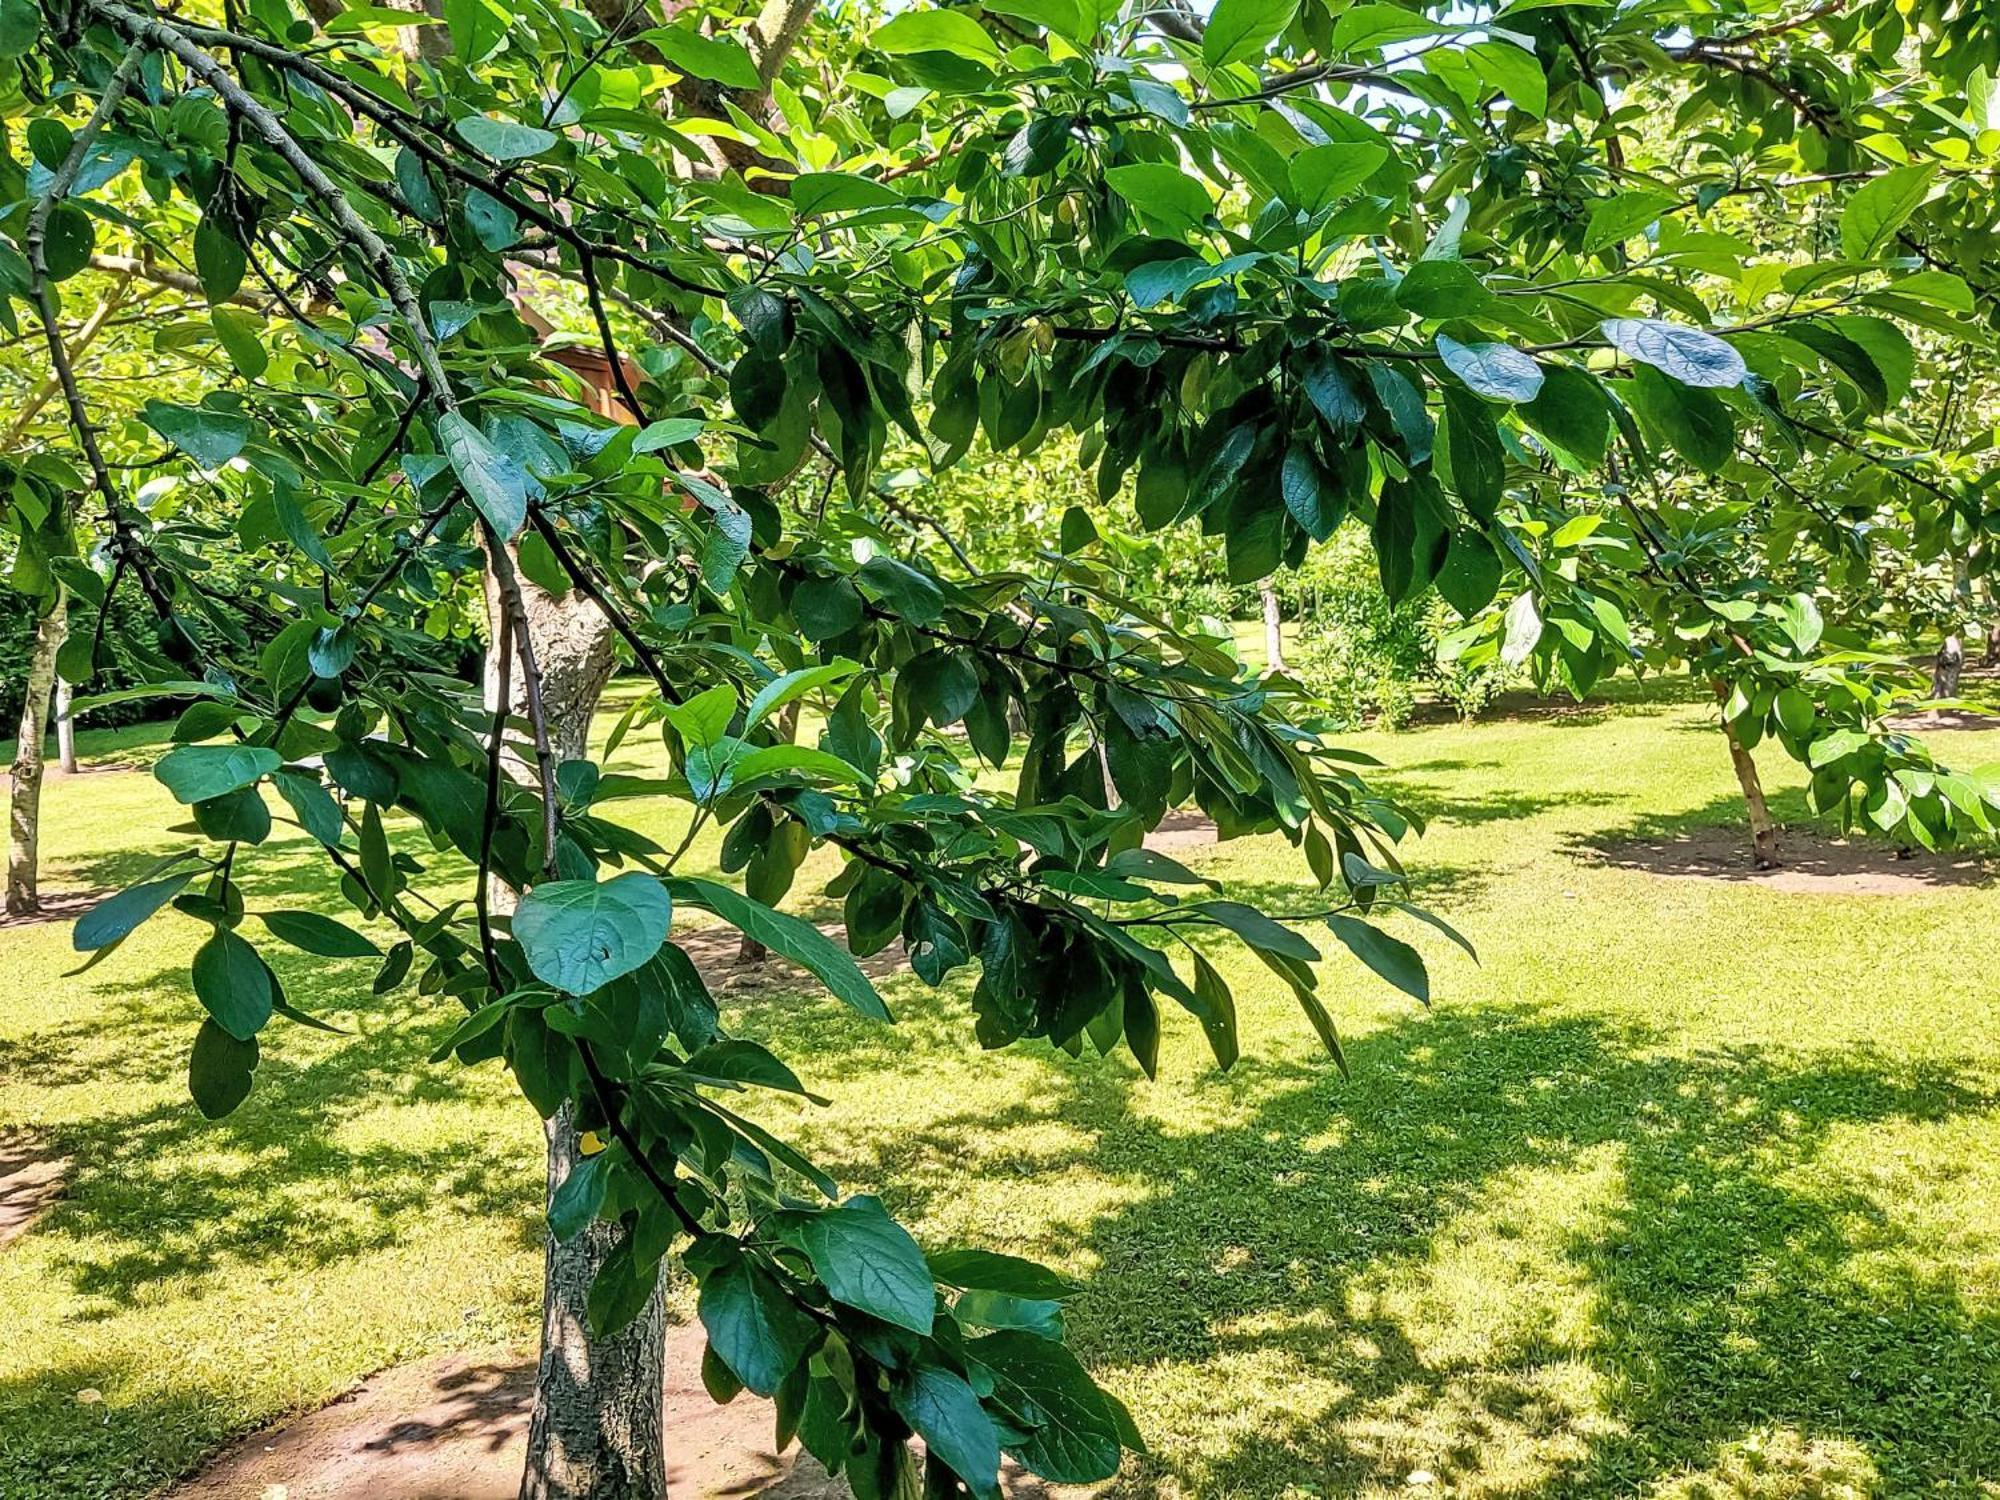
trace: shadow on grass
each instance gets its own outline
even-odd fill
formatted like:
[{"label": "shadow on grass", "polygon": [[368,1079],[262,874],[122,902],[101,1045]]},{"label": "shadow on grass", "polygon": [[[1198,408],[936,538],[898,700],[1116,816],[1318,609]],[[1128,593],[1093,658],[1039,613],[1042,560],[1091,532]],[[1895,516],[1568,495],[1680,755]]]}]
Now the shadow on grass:
[{"label": "shadow on grass", "polygon": [[[472,1098],[486,1086],[457,1064],[426,1065],[428,1050],[451,1023],[444,1001],[377,1001],[366,1031],[324,1043],[281,1021],[268,1031],[249,1100],[223,1120],[206,1121],[183,1094],[148,1108],[50,1123],[47,1139],[74,1163],[65,1194],[42,1221],[48,1233],[77,1248],[57,1261],[81,1295],[102,1300],[84,1318],[108,1313],[170,1278],[195,1278],[278,1249],[320,1266],[395,1243],[410,1215],[447,1205],[466,1214],[517,1217],[527,1243],[540,1244],[531,1212],[541,1186],[528,1161],[496,1159],[489,1140],[417,1136],[410,1145],[365,1136],[366,1144],[343,1144],[343,1124],[385,1106],[420,1107]],[[87,1025],[42,1033],[0,1049],[0,1071],[55,1088],[113,1068],[136,1078],[161,1079],[183,1074],[200,1015],[184,970],[168,969],[121,989]]]},{"label": "shadow on grass", "polygon": [[[1135,1109],[1133,1074],[1110,1062],[1046,1055],[1045,1086],[1010,1107],[952,1118],[846,1166],[919,1213],[971,1172],[995,1182],[1086,1174],[1134,1187],[1127,1202],[1057,1227],[1053,1243],[1097,1264],[1071,1324],[1080,1353],[1119,1380],[1142,1415],[1162,1384],[1199,1382],[1204,1419],[1220,1435],[1246,1400],[1271,1403],[1249,1435],[1176,1442],[1125,1474],[1110,1495],[1157,1496],[1170,1478],[1188,1495],[1342,1494],[1405,1482],[1410,1432],[1443,1432],[1438,1482],[1503,1493],[1623,1495],[1712,1464],[1774,1426],[1860,1444],[1889,1493],[1948,1490],[2000,1475],[2000,1422],[1995,1419],[2000,1319],[1968,1304],[1932,1248],[1924,1278],[1883,1270],[1910,1241],[1861,1181],[1830,1190],[1798,1185],[1835,1131],[1859,1125],[1941,1122],[2000,1104],[1943,1069],[1864,1054],[1806,1057],[1743,1048],[1664,1057],[1645,1033],[1593,1019],[1540,1019],[1502,1007],[1439,1011],[1349,1043],[1353,1082],[1312,1063],[1246,1063],[1213,1087],[1254,1103],[1223,1129],[1171,1122]],[[1610,1173],[1604,1203],[1549,1223],[1532,1202],[1489,1234],[1548,1242],[1557,1281],[1590,1309],[1588,1337],[1564,1348],[1521,1314],[1444,1335],[1415,1326],[1381,1288],[1448,1253],[1463,1217],[1491,1212],[1495,1194],[1519,1175],[1592,1169]],[[1590,1399],[1548,1376],[1551,1367],[1579,1359]],[[1276,1374],[1264,1391],[1226,1389],[1245,1365]],[[1527,1471],[1508,1480],[1484,1471],[1508,1451]]]},{"label": "shadow on grass", "polygon": [[1744,804],[1739,796],[1725,794],[1681,813],[1641,815],[1615,828],[1568,840],[1568,851],[1588,863],[1661,876],[1715,879],[1857,892],[1982,887],[1993,883],[1997,871],[1988,860],[1972,852],[1933,852],[1906,849],[1870,830],[1858,828],[1843,837],[1834,821],[1809,812],[1802,789],[1787,788],[1768,797],[1772,813],[1780,827],[1778,872],[1756,870]]}]

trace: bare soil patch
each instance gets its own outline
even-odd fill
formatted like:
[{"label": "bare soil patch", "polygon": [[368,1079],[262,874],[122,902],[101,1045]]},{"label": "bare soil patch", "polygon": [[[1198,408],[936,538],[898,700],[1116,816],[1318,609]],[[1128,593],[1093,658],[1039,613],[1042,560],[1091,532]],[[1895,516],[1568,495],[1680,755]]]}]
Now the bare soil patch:
[{"label": "bare soil patch", "polygon": [[1668,878],[1708,879],[1750,883],[1786,893],[1842,895],[1905,895],[1954,887],[1983,886],[1995,878],[1995,868],[1988,862],[1967,854],[1900,853],[1894,846],[1862,840],[1841,840],[1803,831],[1787,831],[1780,840],[1780,868],[1760,871],[1754,867],[1747,830],[1709,828],[1660,837],[1607,842],[1586,847],[1583,855],[1593,863]]},{"label": "bare soil patch", "polygon": [[1967,709],[1931,709],[1886,720],[1887,727],[1898,731],[1915,732],[1942,730],[1979,730],[2000,728],[2000,715]]},{"label": "bare soil patch", "polygon": [[110,887],[84,890],[40,893],[40,910],[23,915],[0,912],[0,930],[25,927],[47,923],[73,921],[113,892]]},{"label": "bare soil patch", "polygon": [[1204,814],[1191,809],[1177,809],[1169,812],[1158,827],[1146,836],[1145,847],[1162,852],[1212,845],[1218,841],[1216,825]]},{"label": "bare soil patch", "polygon": [[0,1137],[0,1248],[22,1235],[60,1197],[66,1181],[69,1162],[51,1148],[30,1137]]},{"label": "bare soil patch", "polygon": [[[247,1438],[224,1453],[206,1472],[173,1492],[168,1500],[516,1500],[533,1396],[534,1361],[505,1352],[484,1358],[457,1354],[387,1369],[327,1406]],[[783,1455],[774,1450],[772,1404],[745,1393],[726,1406],[716,1406],[698,1380],[704,1334],[697,1324],[669,1329],[664,1427],[668,1442],[669,1492],[676,1500],[763,1496],[770,1500],[835,1500],[851,1492],[795,1447]],[[1007,1493],[1018,1500],[1043,1500],[1047,1492],[1016,1472],[1008,1476]]]}]

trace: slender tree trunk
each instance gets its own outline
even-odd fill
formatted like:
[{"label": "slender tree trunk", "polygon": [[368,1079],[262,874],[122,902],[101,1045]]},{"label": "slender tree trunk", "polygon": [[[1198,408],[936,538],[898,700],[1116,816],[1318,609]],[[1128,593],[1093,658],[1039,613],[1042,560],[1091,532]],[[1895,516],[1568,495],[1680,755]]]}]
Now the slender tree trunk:
[{"label": "slender tree trunk", "polygon": [[1776,869],[1780,864],[1777,826],[1770,814],[1753,757],[1743,746],[1731,727],[1725,723],[1722,729],[1729,748],[1733,767],[1746,805],[1751,832],[1754,863],[1759,870]]},{"label": "slender tree trunk", "polygon": [[[788,744],[796,742],[800,720],[801,700],[795,699],[780,708],[774,727],[780,740]],[[768,957],[768,948],[745,931],[740,938],[737,960],[738,966],[753,966],[762,964]]]},{"label": "slender tree trunk", "polygon": [[74,720],[72,710],[72,689],[67,680],[59,676],[56,680],[54,706],[58,751],[58,764],[61,774],[75,775],[79,770],[76,754]]},{"label": "slender tree trunk", "polygon": [[1960,634],[1955,630],[1944,637],[1934,661],[1931,695],[1933,699],[1949,699],[1958,696],[1964,661],[1964,649]]},{"label": "slender tree trunk", "polygon": [[[591,1336],[586,1313],[589,1288],[620,1235],[617,1228],[599,1223],[563,1245],[550,1238],[546,1242],[542,1342],[520,1495],[523,1500],[662,1500],[667,1490],[663,1431],[665,1314],[662,1290],[656,1290],[642,1314],[626,1329],[605,1339]],[[562,761],[586,756],[591,721],[613,665],[610,627],[600,611],[578,593],[551,597],[523,576],[521,582],[554,754]],[[578,1135],[567,1107],[546,1123],[547,1190],[552,1196],[581,1159]],[[512,714],[526,716],[524,684],[518,666],[506,688]],[[486,667],[488,703],[498,701],[497,662],[489,651]],[[534,766],[510,757],[509,773],[520,779],[534,778]],[[489,620],[498,607],[489,578]]]},{"label": "slender tree trunk", "polygon": [[11,771],[10,836],[5,904],[8,914],[24,915],[39,912],[38,867],[40,796],[44,770],[45,739],[55,675],[55,659],[67,632],[66,599],[60,587],[50,610],[38,623],[25,684],[16,752]]},{"label": "slender tree trunk", "polygon": [[1267,670],[1280,673],[1286,669],[1283,648],[1282,617],[1279,598],[1268,581],[1259,586],[1264,628]]}]

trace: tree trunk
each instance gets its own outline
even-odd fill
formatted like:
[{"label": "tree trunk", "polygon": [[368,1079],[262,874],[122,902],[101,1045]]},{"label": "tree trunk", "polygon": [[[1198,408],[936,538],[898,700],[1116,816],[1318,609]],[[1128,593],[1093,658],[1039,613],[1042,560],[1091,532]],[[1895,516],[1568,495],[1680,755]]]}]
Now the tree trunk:
[{"label": "tree trunk", "polygon": [[11,770],[10,839],[5,907],[10,915],[24,915],[39,912],[38,857],[40,797],[44,768],[45,739],[55,674],[55,660],[67,632],[66,598],[60,587],[51,609],[38,623],[25,684],[16,753]]},{"label": "tree trunk", "polygon": [[1945,637],[1935,657],[1931,693],[1932,699],[1950,699],[1958,696],[1964,662],[1964,651],[1961,636],[1954,631]]},{"label": "tree trunk", "polygon": [[[591,1337],[585,1308],[591,1283],[621,1235],[616,1227],[599,1221],[563,1246],[550,1240],[546,1247],[543,1336],[520,1500],[663,1500],[667,1493],[663,1425],[665,1316],[662,1290],[657,1288],[637,1320],[610,1339]],[[580,1159],[577,1135],[567,1106],[545,1125],[548,1148],[547,1191],[552,1196]]]},{"label": "tree trunk", "polygon": [[78,770],[75,745],[75,729],[72,708],[72,689],[67,680],[58,675],[55,685],[54,710],[60,772],[66,775],[76,774]]},{"label": "tree trunk", "polygon": [[1264,628],[1267,671],[1282,672],[1286,670],[1283,649],[1282,618],[1279,600],[1273,588],[1267,582],[1260,586],[1260,595]]},{"label": "tree trunk", "polygon": [[[598,1224],[564,1244],[546,1240],[542,1344],[520,1496],[525,1500],[660,1500],[666,1493],[663,1422],[664,1293],[657,1289],[636,1321],[610,1338],[595,1338],[589,1333],[586,1310],[589,1288],[620,1234],[613,1226]],[[552,748],[559,761],[585,757],[592,718],[613,665],[611,630],[602,613],[579,593],[552,597],[521,575],[528,630],[540,676]],[[567,1107],[546,1123],[548,1193],[552,1196],[580,1160],[579,1141]],[[506,686],[511,714],[526,716],[526,700],[518,653],[512,679]],[[486,670],[488,703],[498,701],[497,663],[489,649]],[[516,779],[533,780],[534,766],[510,754],[507,769]],[[497,620],[498,599],[489,577],[489,623]]]},{"label": "tree trunk", "polygon": [[1759,870],[1776,869],[1780,864],[1777,826],[1770,815],[1754,760],[1750,752],[1744,748],[1731,727],[1724,723],[1723,732],[1728,744],[1733,765],[1746,806],[1751,831],[1754,863]]},{"label": "tree trunk", "polygon": [[[796,743],[801,713],[801,700],[793,699],[781,708],[774,723],[775,732],[781,741],[788,744]],[[741,936],[736,962],[739,967],[761,965],[768,957],[768,948],[745,931]]]}]

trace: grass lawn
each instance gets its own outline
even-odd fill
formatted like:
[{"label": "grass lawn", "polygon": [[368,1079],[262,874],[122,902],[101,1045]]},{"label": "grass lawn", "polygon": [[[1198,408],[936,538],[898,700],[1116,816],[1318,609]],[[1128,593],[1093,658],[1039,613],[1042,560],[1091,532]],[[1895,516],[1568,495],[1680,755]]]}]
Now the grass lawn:
[{"label": "grass lawn", "polygon": [[[1642,701],[1577,715],[1357,736],[1432,828],[1408,853],[1426,899],[1478,942],[1479,967],[1415,923],[1399,928],[1431,956],[1437,1004],[1425,1013],[1334,951],[1325,980],[1355,1074],[1343,1082],[1276,981],[1239,950],[1217,949],[1238,985],[1246,1055],[1229,1077],[1215,1072],[1191,1018],[1172,1024],[1157,1085],[1123,1061],[976,1050],[963,991],[891,982],[899,1027],[871,1027],[820,998],[777,995],[735,1008],[732,1024],[775,1045],[834,1106],[765,1108],[766,1120],[808,1141],[853,1189],[880,1187],[927,1243],[969,1242],[1048,1258],[1087,1283],[1071,1325],[1078,1350],[1132,1406],[1153,1447],[1108,1493],[1141,1497],[2000,1495],[2000,1010],[1990,964],[2000,888],[1950,884],[1899,895],[1796,894],[1734,879],[1668,877],[1620,850],[1735,819],[1729,766],[1709,708]],[[275,1026],[250,1103],[212,1126],[187,1103],[182,1074],[199,1009],[184,985],[195,925],[169,915],[77,980],[65,925],[0,930],[0,1128],[35,1127],[75,1161],[69,1196],[0,1258],[0,1492],[12,1500],[147,1496],[233,1434],[332,1396],[374,1368],[430,1352],[530,1338],[538,1293],[538,1130],[499,1072],[423,1064],[456,1007],[366,994],[367,967],[275,954],[294,1001],[352,1029],[342,1038]],[[114,887],[172,842],[169,802],[144,774],[104,773],[50,781],[46,846],[50,887]],[[1196,853],[1209,871],[1282,907],[1305,899],[1302,860],[1267,838]],[[251,887],[330,910],[316,868],[295,841],[260,850]],[[1780,817],[1803,819],[1796,775],[1775,756],[1763,760]],[[1939,735],[1954,760],[2000,760],[2000,733]],[[84,749],[129,762],[158,748],[130,731]]]}]

